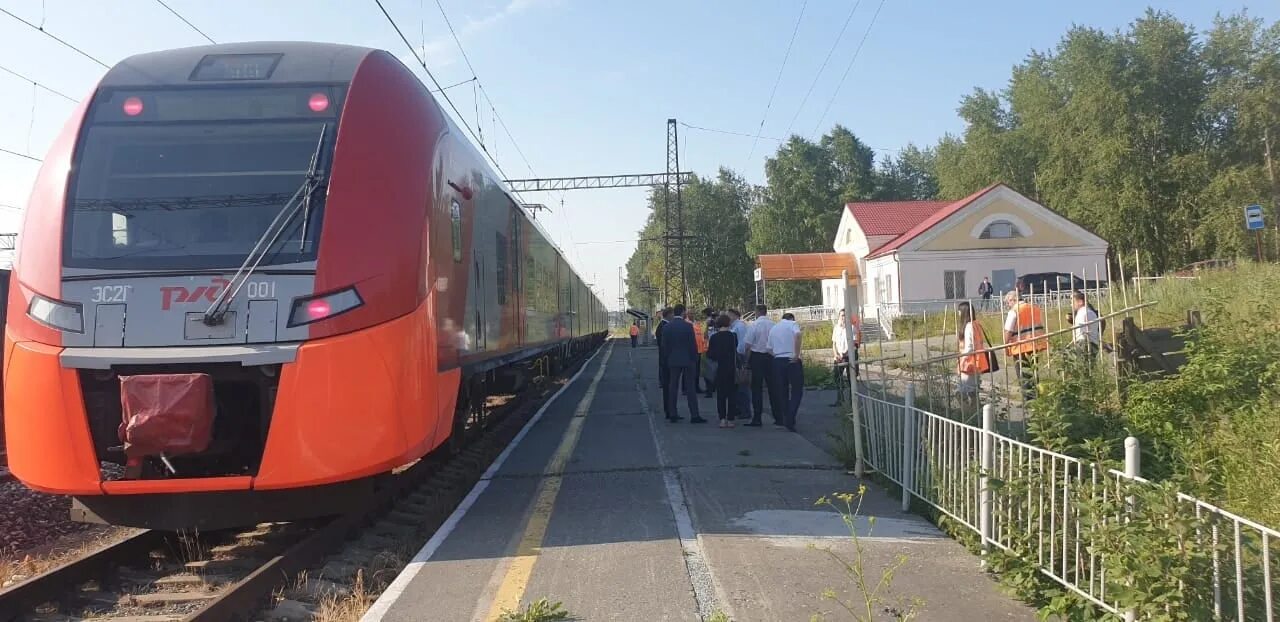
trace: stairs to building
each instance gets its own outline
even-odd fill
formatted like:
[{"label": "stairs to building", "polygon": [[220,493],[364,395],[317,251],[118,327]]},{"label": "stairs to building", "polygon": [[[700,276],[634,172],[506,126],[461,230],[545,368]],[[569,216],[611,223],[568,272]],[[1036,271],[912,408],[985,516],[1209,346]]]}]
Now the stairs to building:
[{"label": "stairs to building", "polygon": [[884,330],[878,319],[871,317],[864,317],[862,320],[862,343],[865,344],[873,343],[884,340],[890,340],[891,336],[888,331]]}]

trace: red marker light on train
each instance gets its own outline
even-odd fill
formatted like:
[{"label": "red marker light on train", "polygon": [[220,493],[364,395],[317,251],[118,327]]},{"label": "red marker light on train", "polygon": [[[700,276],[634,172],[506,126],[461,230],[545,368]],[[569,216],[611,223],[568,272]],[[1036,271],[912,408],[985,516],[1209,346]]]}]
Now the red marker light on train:
[{"label": "red marker light on train", "polygon": [[288,326],[293,327],[305,325],[333,317],[362,306],[364,301],[353,286],[335,292],[313,296],[294,298]]},{"label": "red marker light on train", "polygon": [[130,97],[124,100],[122,107],[123,112],[128,116],[137,116],[143,112],[144,106],[143,101],[137,97]]},{"label": "red marker light on train", "polygon": [[329,98],[323,93],[315,93],[310,96],[308,103],[309,108],[314,112],[323,112],[329,107]]},{"label": "red marker light on train", "polygon": [[309,302],[306,309],[307,315],[310,319],[315,320],[321,319],[330,315],[333,310],[329,302],[323,299],[317,299]]}]

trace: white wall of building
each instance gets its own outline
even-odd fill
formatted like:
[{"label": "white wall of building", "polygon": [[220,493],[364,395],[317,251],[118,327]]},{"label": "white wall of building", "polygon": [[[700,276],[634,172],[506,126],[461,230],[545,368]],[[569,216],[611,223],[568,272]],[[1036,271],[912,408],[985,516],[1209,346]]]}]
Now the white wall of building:
[{"label": "white wall of building", "polygon": [[1042,272],[1065,272],[1080,275],[1082,270],[1088,271],[1084,278],[1093,279],[1095,267],[1103,279],[1107,279],[1106,249],[1086,247],[1072,248],[984,249],[978,250],[897,253],[901,262],[901,280],[900,295],[904,302],[945,299],[944,271],[963,271],[964,297],[976,298],[978,286],[984,276],[990,276],[997,270],[1014,270],[1017,275]]},{"label": "white wall of building", "polygon": [[867,269],[864,283],[867,294],[862,298],[864,317],[875,317],[877,307],[882,304],[888,304],[900,301],[900,273],[896,254],[891,254],[886,256],[873,258],[866,261]]}]

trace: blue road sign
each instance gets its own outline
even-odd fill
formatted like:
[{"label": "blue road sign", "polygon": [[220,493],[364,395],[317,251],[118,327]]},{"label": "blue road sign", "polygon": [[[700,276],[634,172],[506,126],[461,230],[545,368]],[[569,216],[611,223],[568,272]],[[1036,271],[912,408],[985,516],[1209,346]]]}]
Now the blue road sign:
[{"label": "blue road sign", "polygon": [[1255,205],[1245,207],[1245,221],[1247,230],[1260,230],[1264,228],[1263,210],[1261,205]]}]

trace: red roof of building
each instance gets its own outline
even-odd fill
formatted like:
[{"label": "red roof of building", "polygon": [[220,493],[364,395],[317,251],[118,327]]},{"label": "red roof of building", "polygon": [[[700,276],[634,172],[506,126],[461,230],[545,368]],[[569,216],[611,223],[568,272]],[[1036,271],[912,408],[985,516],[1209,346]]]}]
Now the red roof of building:
[{"label": "red roof of building", "polygon": [[[881,256],[896,250],[906,243],[923,233],[995,188],[1004,185],[1001,183],[995,183],[972,194],[967,197],[951,203],[943,202],[921,218],[917,218],[914,223],[897,237],[872,251],[867,257]],[[896,206],[904,204],[904,202],[886,202],[878,205]],[[878,203],[864,203],[860,204],[850,204],[850,210],[854,205],[873,206]],[[934,205],[939,202],[922,202],[905,202],[906,204],[917,203]],[[867,232],[864,226],[864,232],[868,235],[884,235]],[[859,218],[858,222],[861,226],[863,221]],[[918,213],[923,212],[923,207]],[[853,214],[857,217],[857,211]]]},{"label": "red roof of building", "polygon": [[866,236],[901,235],[939,210],[950,205],[951,201],[885,201],[883,202],[862,202],[848,203],[846,206]]}]

